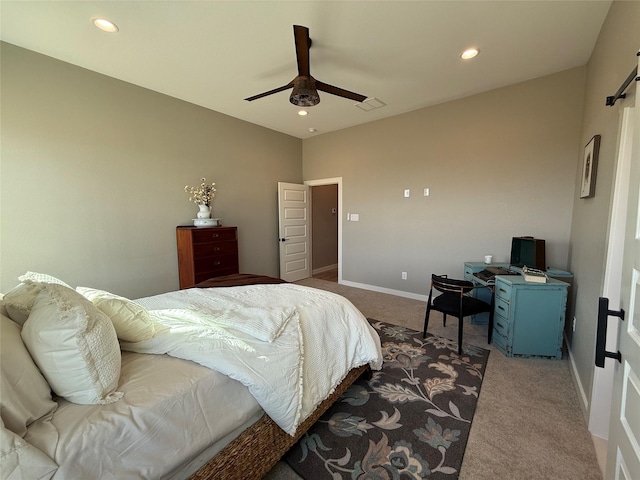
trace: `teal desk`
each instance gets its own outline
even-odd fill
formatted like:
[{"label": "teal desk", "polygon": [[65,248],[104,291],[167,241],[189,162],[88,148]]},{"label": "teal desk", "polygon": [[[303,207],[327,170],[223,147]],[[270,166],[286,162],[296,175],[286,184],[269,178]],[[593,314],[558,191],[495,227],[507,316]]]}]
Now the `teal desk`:
[{"label": "teal desk", "polygon": [[[562,343],[569,284],[566,280],[570,281],[573,277],[570,273],[555,269],[546,270],[549,278],[546,283],[525,282],[518,269],[512,268],[513,275],[496,275],[494,285],[489,285],[473,275],[487,267],[484,263],[474,262],[464,262],[464,277],[475,284],[487,287],[474,289],[473,295],[490,303],[495,291],[494,304],[494,318],[492,336],[492,342],[495,347],[508,357],[548,357],[562,359]],[[472,317],[472,323],[481,324],[488,324],[488,313]],[[491,264],[495,266],[509,268],[508,264]]]}]

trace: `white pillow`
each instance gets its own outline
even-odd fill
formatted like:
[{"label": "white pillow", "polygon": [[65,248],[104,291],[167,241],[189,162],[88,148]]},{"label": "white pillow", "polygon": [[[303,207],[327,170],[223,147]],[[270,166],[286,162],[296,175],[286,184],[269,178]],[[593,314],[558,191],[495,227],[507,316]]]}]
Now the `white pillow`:
[{"label": "white pillow", "polygon": [[52,276],[29,271],[18,278],[22,283],[17,286],[5,294],[3,298],[3,306],[5,307],[9,317],[19,325],[23,325],[29,315],[31,309],[36,298],[46,284],[59,284],[71,288],[71,287],[62,281]]},{"label": "white pillow", "polygon": [[101,290],[84,287],[76,287],[77,291],[92,302],[95,306],[110,318],[116,330],[117,336],[120,340],[133,343],[150,339],[154,337],[156,333],[155,323],[150,317],[146,309],[140,305],[126,298]]},{"label": "white pillow", "polygon": [[106,404],[114,402],[123,397],[123,393],[115,391],[118,385],[121,365],[121,354],[115,329],[109,318],[89,301],[73,289],[55,284],[47,284],[35,301],[29,317],[23,326],[22,337],[35,362],[55,393],[74,403],[81,404]]},{"label": "white pillow", "polygon": [[54,461],[41,451],[13,432],[5,427],[0,419],[0,456],[2,464],[0,471],[0,478],[5,479],[31,479],[46,480],[50,479],[57,470],[58,466]]},{"label": "white pillow", "polygon": [[33,361],[22,340],[20,327],[3,314],[0,318],[0,367],[1,371],[0,382],[0,416],[7,429],[22,437],[26,434],[28,426],[36,420],[51,413],[56,409],[57,403],[51,399],[51,389]]}]

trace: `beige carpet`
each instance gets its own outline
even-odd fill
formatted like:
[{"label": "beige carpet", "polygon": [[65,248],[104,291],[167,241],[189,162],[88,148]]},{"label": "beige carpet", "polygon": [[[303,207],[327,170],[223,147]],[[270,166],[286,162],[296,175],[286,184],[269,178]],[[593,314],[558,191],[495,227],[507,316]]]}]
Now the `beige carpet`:
[{"label": "beige carpet", "polygon": [[[459,478],[463,480],[598,480],[602,478],[594,447],[583,417],[571,377],[568,360],[518,359],[508,358],[486,344],[487,327],[471,325],[466,321],[463,341],[491,349],[488,363]],[[315,279],[307,279],[297,283],[336,292],[346,297],[368,317],[422,331],[425,308],[424,302],[340,285],[336,283]],[[430,322],[429,332],[453,339],[457,338],[457,320],[451,320],[443,329],[441,319],[435,311]],[[282,461],[264,479],[269,480],[301,480],[298,476]]]}]

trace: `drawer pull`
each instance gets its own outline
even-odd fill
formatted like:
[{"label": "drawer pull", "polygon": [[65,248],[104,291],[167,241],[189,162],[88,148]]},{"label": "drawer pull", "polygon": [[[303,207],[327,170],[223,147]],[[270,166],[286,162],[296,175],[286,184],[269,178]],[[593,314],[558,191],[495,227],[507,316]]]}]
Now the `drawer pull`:
[{"label": "drawer pull", "polygon": [[220,247],[214,247],[214,249],[213,249],[215,252],[220,251]]},{"label": "drawer pull", "polygon": [[506,310],[502,305],[496,305],[497,308],[503,311],[507,311]]},{"label": "drawer pull", "polygon": [[501,288],[498,290],[503,293],[506,293],[507,291],[505,289]]},{"label": "drawer pull", "polygon": [[215,260],[214,265],[217,266],[221,265],[221,261],[216,261]]},{"label": "drawer pull", "polygon": [[219,234],[218,233],[214,233],[213,235],[212,233],[212,238],[218,238],[219,236]]}]

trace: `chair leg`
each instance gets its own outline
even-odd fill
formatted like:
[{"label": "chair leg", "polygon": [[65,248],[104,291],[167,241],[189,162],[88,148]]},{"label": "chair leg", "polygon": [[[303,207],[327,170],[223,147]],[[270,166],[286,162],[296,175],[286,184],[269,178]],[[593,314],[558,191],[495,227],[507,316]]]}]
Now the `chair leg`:
[{"label": "chair leg", "polygon": [[427,305],[427,308],[424,323],[423,335],[423,339],[427,338],[426,337],[427,330],[428,324],[431,308],[430,301]]},{"label": "chair leg", "polygon": [[463,317],[459,316],[458,335],[458,354],[461,355],[462,353],[462,348],[463,328]]},{"label": "chair leg", "polygon": [[444,312],[443,314],[443,327],[446,327],[446,320],[447,316]]}]

